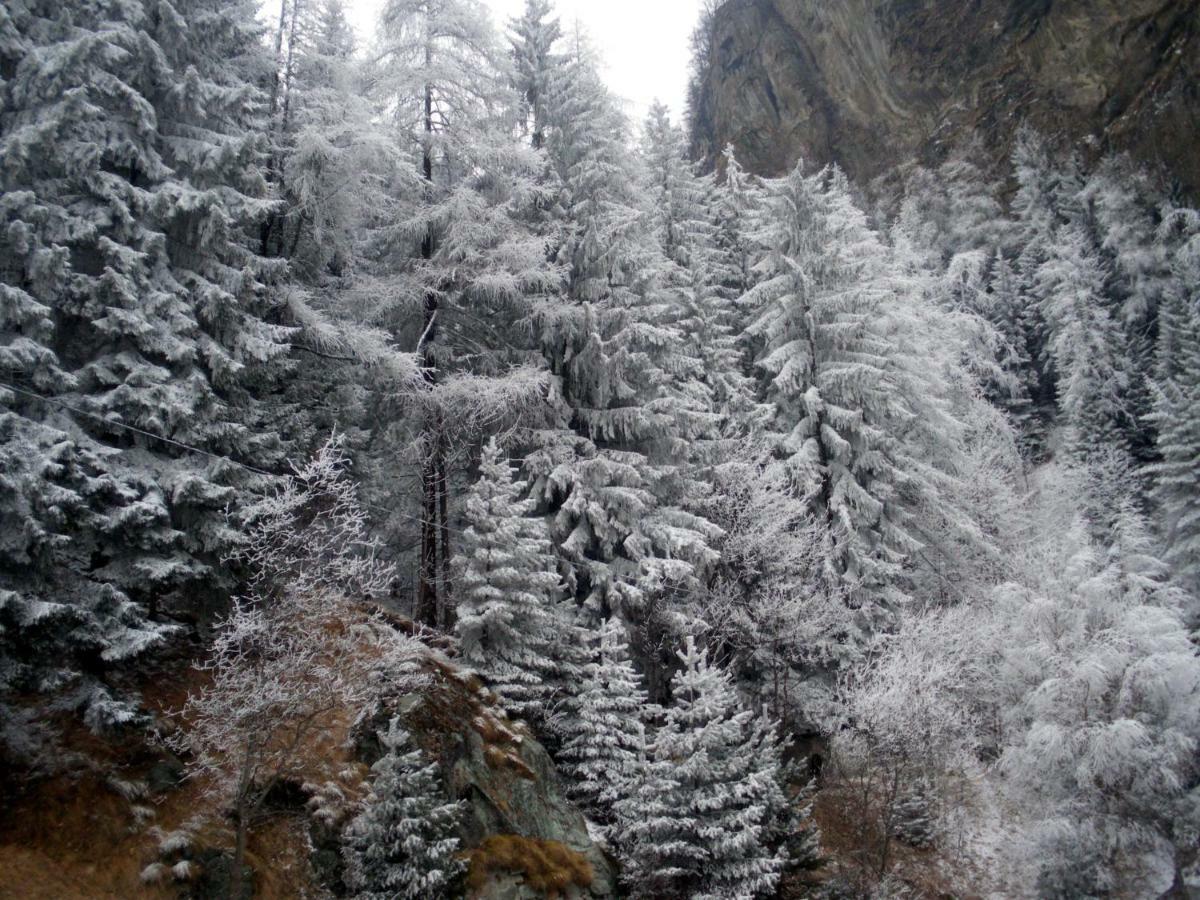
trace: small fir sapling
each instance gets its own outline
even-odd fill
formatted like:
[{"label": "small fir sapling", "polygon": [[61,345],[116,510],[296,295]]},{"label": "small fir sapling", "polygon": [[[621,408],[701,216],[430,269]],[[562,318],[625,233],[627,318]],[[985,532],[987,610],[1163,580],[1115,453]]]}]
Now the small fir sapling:
[{"label": "small fir sapling", "polygon": [[379,734],[385,753],[372,767],[371,788],[359,814],[348,824],[343,839],[343,853],[347,866],[346,883],[360,900],[422,900],[449,897],[465,866],[457,855],[460,843],[456,833],[464,804],[448,800],[435,763],[425,763],[421,749],[412,747],[409,735],[394,717],[386,731]]}]

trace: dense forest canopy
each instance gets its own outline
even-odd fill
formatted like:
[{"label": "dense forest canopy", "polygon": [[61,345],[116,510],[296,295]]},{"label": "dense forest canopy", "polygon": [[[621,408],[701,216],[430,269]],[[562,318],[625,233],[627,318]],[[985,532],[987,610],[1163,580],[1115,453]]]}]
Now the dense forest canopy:
[{"label": "dense forest canopy", "polygon": [[[14,796],[81,763],[79,727],[112,741],[143,734],[199,784],[195,816],[230,826],[229,894],[242,895],[245,848],[287,784],[304,785],[311,815],[338,836],[340,873],[322,889],[360,897],[461,895],[464,805],[393,701],[420,688],[428,655],[481,678],[492,700],[548,748],[594,835],[620,864],[620,894],[634,897],[935,896],[936,890],[1046,897],[1160,896],[1196,878],[1200,817],[1200,219],[1121,156],[1087,168],[1052,136],[1021,130],[1004,180],[992,180],[965,145],[937,170],[908,167],[900,193],[868,196],[835,166],[760,179],[729,153],[711,174],[689,160],[687,131],[660,104],[635,126],[605,86],[586,35],[564,31],[547,0],[498,29],[477,0],[386,0],[373,43],[358,47],[341,0],[284,0],[266,32],[248,0],[9,0],[0,10],[0,748]],[[320,782],[299,764],[333,715],[364,724],[375,753],[350,789],[339,772]],[[171,666],[196,672],[193,687],[167,707],[148,702],[143,675]],[[195,877],[191,858],[167,838],[142,873],[147,884]]]}]

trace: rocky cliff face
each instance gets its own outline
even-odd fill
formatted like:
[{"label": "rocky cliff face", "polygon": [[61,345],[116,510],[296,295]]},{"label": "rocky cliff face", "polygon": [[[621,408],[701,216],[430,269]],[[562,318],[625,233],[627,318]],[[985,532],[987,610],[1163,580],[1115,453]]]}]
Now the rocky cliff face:
[{"label": "rocky cliff face", "polygon": [[[493,694],[434,649],[419,658],[420,682],[397,679],[406,692],[387,697],[377,716],[358,721],[356,710],[336,710],[327,717],[314,741],[296,751],[312,764],[312,782],[285,782],[272,793],[250,836],[245,882],[255,900],[348,897],[343,881],[342,832],[366,791],[369,764],[380,758],[377,731],[398,715],[429,759],[438,764],[448,794],[464,803],[458,836],[467,868],[462,896],[475,900],[602,900],[618,896],[616,864],[591,834],[583,813],[571,803],[550,755],[521,722],[508,719]],[[185,767],[143,728],[129,728],[99,736],[78,725],[63,734],[61,771],[31,772],[0,764],[0,900],[219,900],[228,896],[231,837],[226,816],[203,796],[203,783],[184,778]],[[146,672],[142,693],[148,710],[176,709],[204,676],[191,666],[190,642],[180,635],[174,653]],[[408,633],[412,623],[397,622]]]},{"label": "rocky cliff face", "polygon": [[1200,0],[728,0],[712,17],[710,57],[701,65],[693,127],[696,152],[711,161],[731,142],[745,166],[762,174],[779,174],[803,157],[818,165],[835,160],[854,178],[865,182],[912,158],[935,165],[956,145],[974,134],[997,165],[1007,156],[1014,133],[1023,119],[1045,133],[1080,142],[1088,155],[1121,150],[1175,179],[1192,198],[1200,192]]},{"label": "rocky cliff face", "polygon": [[564,900],[599,900],[616,896],[616,865],[592,838],[583,814],[567,800],[565,786],[546,750],[534,738],[524,724],[508,719],[495,698],[476,678],[445,661],[430,656],[426,668],[431,681],[420,692],[402,698],[374,724],[380,726],[393,712],[399,713],[416,740],[441,767],[449,793],[466,803],[460,837],[468,865],[467,894],[473,900],[538,900],[543,897]]}]

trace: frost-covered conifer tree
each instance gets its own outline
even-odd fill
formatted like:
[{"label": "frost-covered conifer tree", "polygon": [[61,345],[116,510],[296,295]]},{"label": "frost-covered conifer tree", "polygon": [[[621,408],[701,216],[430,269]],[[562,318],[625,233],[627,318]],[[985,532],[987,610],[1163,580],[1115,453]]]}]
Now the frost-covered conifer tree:
[{"label": "frost-covered conifer tree", "polygon": [[1154,389],[1155,393],[1153,416],[1157,431],[1157,449],[1162,460],[1151,467],[1155,486],[1155,496],[1161,508],[1168,545],[1166,556],[1178,575],[1193,592],[1200,591],[1200,468],[1196,465],[1200,454],[1200,312],[1197,308],[1195,285],[1200,282],[1200,223],[1193,217],[1191,238],[1178,250],[1175,263],[1176,287],[1161,306]]},{"label": "frost-covered conifer tree", "polygon": [[700,366],[676,328],[671,296],[662,284],[663,257],[649,231],[635,186],[636,161],[625,148],[625,123],[600,81],[591,56],[584,49],[565,64],[548,98],[547,152],[559,187],[555,255],[565,277],[560,293],[548,297],[534,309],[537,337],[552,374],[561,417],[557,428],[541,431],[525,465],[535,481],[536,495],[553,511],[554,541],[571,567],[573,589],[593,617],[617,611],[665,626],[663,605],[650,612],[657,591],[664,585],[694,584],[701,570],[716,560],[709,543],[716,533],[711,525],[682,508],[683,499],[702,489],[680,462],[689,459],[692,440],[702,435],[711,422],[707,392],[699,377]]},{"label": "frost-covered conifer tree", "polygon": [[1028,420],[1029,412],[1027,408],[1034,388],[1035,375],[1027,344],[1027,335],[1024,324],[1027,299],[1022,295],[1017,274],[1012,264],[1002,251],[997,251],[993,257],[988,277],[985,317],[995,328],[1002,343],[998,360],[1003,370],[1011,379],[1008,395],[999,397],[999,404],[1024,425]]},{"label": "frost-covered conifer tree", "polygon": [[1159,216],[1155,198],[1144,175],[1126,159],[1115,157],[1104,160],[1087,178],[1077,198],[1082,207],[1081,224],[1103,262],[1106,274],[1103,302],[1107,312],[1120,329],[1126,346],[1123,438],[1135,460],[1142,464],[1154,460],[1154,420],[1149,417],[1152,405],[1151,379],[1154,363],[1158,308],[1172,281],[1168,261],[1169,241],[1160,240],[1157,224]]},{"label": "frost-covered conifer tree", "polygon": [[557,18],[551,18],[554,6],[547,0],[526,0],[524,13],[510,22],[510,40],[515,71],[515,85],[524,103],[523,129],[528,135],[533,149],[543,149],[546,141],[548,95],[552,89],[552,82],[561,68],[562,61],[554,46],[563,34]]},{"label": "frost-covered conifer tree", "polygon": [[544,521],[530,516],[535,501],[519,499],[526,486],[515,479],[494,438],[484,449],[480,477],[466,502],[467,527],[459,556],[457,632],[462,643],[462,661],[482,674],[508,707],[519,714],[533,711],[547,699],[547,677],[551,664],[548,652],[556,624],[556,607],[559,578]]},{"label": "frost-covered conifer tree", "polygon": [[290,277],[282,293],[285,321],[297,327],[287,391],[274,402],[274,420],[268,426],[292,437],[299,446],[308,446],[332,429],[340,430],[354,450],[365,496],[380,502],[372,465],[377,459],[373,442],[390,445],[389,470],[396,468],[389,434],[376,437],[376,425],[395,416],[394,407],[418,385],[420,376],[411,344],[399,345],[368,312],[363,297],[381,292],[367,264],[365,237],[377,220],[393,211],[387,198],[411,189],[417,177],[366,93],[366,65],[355,57],[355,40],[341,0],[281,0],[279,67],[271,86],[276,99],[270,124],[271,156],[270,183],[281,204],[258,230],[261,251],[286,259]]},{"label": "frost-covered conifer tree", "polygon": [[824,558],[811,583],[845,590],[863,628],[904,597],[903,570],[922,542],[914,527],[914,514],[940,508],[945,522],[963,521],[948,499],[946,466],[953,467],[960,428],[947,404],[948,388],[940,382],[944,370],[915,354],[922,331],[920,294],[904,293],[906,281],[896,279],[888,254],[850,199],[844,177],[835,170],[807,176],[800,170],[770,183],[759,239],[766,253],[757,267],[758,283],[742,300],[758,311],[750,329],[764,344],[756,365],[763,371],[765,398],[774,405],[776,455],[784,461],[793,491],[805,500],[824,531]]},{"label": "frost-covered conifer tree", "polygon": [[1104,305],[1104,268],[1081,232],[1068,228],[1059,231],[1056,245],[1038,271],[1038,289],[1042,298],[1042,314],[1047,326],[1049,352],[1057,375],[1058,402],[1066,424],[1072,431],[1070,438],[1072,449],[1086,457],[1109,448],[1129,449],[1122,426],[1126,413],[1127,368],[1123,333]]},{"label": "frost-covered conifer tree", "polygon": [[371,204],[371,193],[387,190],[389,176],[400,161],[391,141],[377,122],[365,91],[361,68],[354,58],[355,39],[341,0],[301,0],[292,7],[298,20],[290,44],[273,137],[278,170],[276,176],[284,204],[262,235],[265,249],[288,259],[295,274],[310,282],[327,275],[344,275],[353,269],[357,232]]},{"label": "frost-covered conifer tree", "polygon": [[718,243],[726,250],[733,268],[726,276],[726,283],[736,299],[746,292],[754,281],[753,267],[758,249],[752,240],[755,218],[763,200],[763,192],[759,181],[745,171],[737,159],[732,146],[726,148],[722,157],[724,164],[724,179],[719,182],[716,202],[719,233]]},{"label": "frost-covered conifer tree", "polygon": [[1094,231],[1101,252],[1110,265],[1109,297],[1111,311],[1122,325],[1131,329],[1143,328],[1153,322],[1158,305],[1169,283],[1168,244],[1158,232],[1156,199],[1145,175],[1137,170],[1127,158],[1112,157],[1103,161],[1084,183],[1079,193],[1079,202],[1084,205],[1086,221]]},{"label": "frost-covered conifer tree", "polygon": [[783,866],[782,854],[767,847],[771,816],[781,810],[779,779],[772,742],[756,727],[751,712],[739,710],[737,696],[728,675],[708,662],[706,652],[689,636],[679,657],[683,665],[672,682],[673,703],[665,712],[665,722],[654,736],[647,772],[639,791],[624,801],[624,834],[628,882],[637,896],[655,897],[680,895],[709,898],[751,898],[772,892]]},{"label": "frost-covered conifer tree", "polygon": [[[522,213],[544,203],[536,182],[541,162],[514,137],[518,97],[509,87],[508,63],[481,8],[471,3],[395,3],[384,7],[377,50],[365,65],[342,58],[344,41],[335,9],[327,11],[300,49],[290,92],[292,140],[283,173],[286,189],[305,192],[278,226],[292,236],[310,199],[315,204],[292,262],[304,289],[289,291],[289,311],[305,328],[300,370],[312,382],[293,387],[321,415],[352,429],[365,493],[375,508],[395,510],[376,524],[396,553],[412,543],[415,520],[420,547],[416,615],[423,623],[450,628],[453,624],[451,560],[457,490],[471,462],[466,449],[545,404],[546,380],[521,322],[528,299],[555,281],[543,239],[532,236]],[[370,104],[357,97],[341,102],[345,92],[367,91]],[[406,491],[411,479],[421,482],[415,498]]]},{"label": "frost-covered conifer tree", "polygon": [[1021,292],[1031,300],[1026,310],[1025,326],[1031,358],[1038,367],[1038,391],[1034,399],[1036,404],[1049,405],[1055,400],[1054,375],[1047,346],[1046,324],[1042,318],[1042,296],[1038,275],[1041,265],[1051,257],[1058,228],[1079,221],[1080,215],[1077,199],[1082,182],[1073,165],[1053,158],[1044,138],[1031,128],[1024,127],[1019,130],[1012,154],[1013,173],[1018,187],[1010,207],[1016,219],[1015,237],[1017,242],[1015,265]]},{"label": "frost-covered conifer tree", "polygon": [[7,635],[24,648],[2,666],[14,687],[57,691],[64,706],[80,706],[94,726],[128,719],[132,712],[103,686],[103,673],[159,641],[165,628],[147,619],[147,610],[181,605],[225,576],[213,562],[240,540],[224,514],[259,486],[260,479],[220,459],[179,449],[179,443],[262,467],[278,461],[278,437],[259,427],[264,412],[255,399],[272,386],[290,333],[267,323],[271,267],[248,250],[246,233],[269,209],[261,167],[258,80],[263,59],[251,5],[223,0],[182,0],[150,8],[138,3],[63,10],[37,1],[5,6],[0,24],[3,77],[0,124],[0,285],[4,298],[0,320],[7,399],[3,443],[8,498],[3,590]]},{"label": "frost-covered conifer tree", "polygon": [[528,227],[523,213],[545,204],[538,178],[543,165],[537,153],[515,139],[520,103],[512,84],[511,60],[502,52],[486,11],[476,0],[391,0],[383,9],[378,66],[374,79],[379,110],[390,118],[403,152],[413,158],[417,183],[397,192],[387,216],[380,216],[372,237],[373,268],[381,282],[373,319],[405,344],[417,348],[428,389],[411,399],[412,427],[394,436],[406,460],[418,468],[421,482],[421,545],[416,617],[427,624],[450,625],[451,487],[455,466],[465,469],[467,460],[455,449],[470,446],[522,408],[543,404],[547,387],[534,353],[527,352],[527,330],[520,328],[531,300],[557,283],[557,274],[547,260],[545,241]]},{"label": "frost-covered conifer tree", "polygon": [[[990,296],[987,290],[988,254],[981,249],[956,254],[950,259],[943,278],[933,280],[934,289],[952,316],[947,320],[959,323],[966,340],[964,365],[977,379],[986,396],[994,402],[1004,395],[1011,396],[1018,389],[1000,362],[1007,352],[1005,339],[991,319]],[[908,235],[899,235],[898,256],[912,250],[902,242]],[[914,266],[910,278],[920,285],[920,270]]]},{"label": "frost-covered conifer tree", "polygon": [[905,196],[897,217],[899,226],[907,230],[935,269],[942,269],[956,254],[987,250],[1004,242],[1009,225],[997,200],[998,186],[989,182],[975,163],[980,148],[972,142],[957,151],[954,157],[934,171],[918,168],[907,177],[904,190]]},{"label": "frost-covered conifer tree", "polygon": [[1158,878],[1167,889],[1200,825],[1195,814],[1195,748],[1200,737],[1200,667],[1179,616],[1178,595],[1164,580],[1162,566],[1149,554],[1137,513],[1128,506],[1118,518],[1117,541],[1108,552],[1093,543],[1083,521],[1046,540],[1043,561],[1026,573],[1039,583],[999,588],[994,603],[1004,627],[996,683],[1005,696],[1001,711],[1009,743],[1000,759],[1008,790],[1029,818],[1025,842],[1010,849],[1028,864],[1039,895],[1082,896],[1124,891]]},{"label": "frost-covered conifer tree", "polygon": [[611,822],[615,804],[634,790],[638,782],[644,738],[643,716],[647,698],[630,660],[625,628],[618,617],[610,617],[601,624],[598,637],[568,710],[567,738],[559,755],[571,783],[570,794],[593,814]]},{"label": "frost-covered conifer tree", "polygon": [[448,800],[434,764],[425,762],[419,748],[411,748],[409,735],[394,718],[386,731],[379,734],[385,753],[372,767],[371,789],[359,814],[348,824],[343,839],[343,852],[347,865],[346,881],[356,897],[366,900],[432,900],[451,896],[453,886],[464,866],[456,854],[460,844],[456,834],[463,804]]},{"label": "frost-covered conifer tree", "polygon": [[654,233],[666,259],[661,282],[669,290],[673,323],[702,367],[699,378],[711,393],[711,405],[716,416],[710,426],[711,433],[743,431],[754,405],[751,382],[744,372],[742,353],[737,340],[744,324],[734,302],[744,288],[744,275],[734,232],[737,223],[721,219],[730,213],[713,175],[701,178],[685,155],[685,139],[681,130],[671,123],[666,106],[654,104],[643,127],[642,156],[646,171],[645,199],[651,212]]}]

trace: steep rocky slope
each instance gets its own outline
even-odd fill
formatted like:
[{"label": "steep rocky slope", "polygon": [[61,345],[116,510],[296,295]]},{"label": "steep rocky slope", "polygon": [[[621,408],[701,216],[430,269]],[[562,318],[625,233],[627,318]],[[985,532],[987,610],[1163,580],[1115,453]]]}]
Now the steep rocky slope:
[{"label": "steep rocky slope", "polygon": [[[615,864],[591,836],[584,816],[566,797],[565,786],[548,753],[521,722],[509,719],[477,677],[461,670],[434,649],[420,659],[421,680],[407,692],[389,698],[374,720],[357,721],[351,710],[338,710],[323,718],[314,739],[297,751],[302,758],[335,762],[337,782],[280,785],[251,833],[247,858],[247,893],[257,900],[346,897],[339,849],[341,832],[365,790],[369,764],[380,756],[376,730],[397,714],[429,759],[437,763],[449,794],[465,803],[459,833],[466,871],[461,893],[472,900],[599,900],[617,895]],[[213,900],[227,896],[231,835],[228,821],[202,795],[201,784],[183,779],[184,766],[141,728],[130,728],[99,738],[71,720],[65,720],[60,764],[54,772],[26,772],[0,765],[0,900],[124,900],[133,896],[166,900]],[[141,689],[149,713],[178,708],[203,677],[192,668],[183,641],[177,651],[147,674]],[[149,867],[164,863],[162,875],[148,879]]]},{"label": "steep rocky slope", "polygon": [[1176,179],[1192,198],[1200,192],[1200,156],[1195,149],[1200,130],[1200,0],[727,0],[711,19],[711,52],[701,66],[694,123],[695,150],[711,161],[726,144],[733,143],[745,165],[762,174],[779,174],[802,156],[818,164],[837,160],[854,178],[866,181],[911,158],[935,164],[954,145],[976,133],[993,161],[1002,160],[1022,119],[1045,132],[1082,142],[1089,154],[1121,149]]}]

